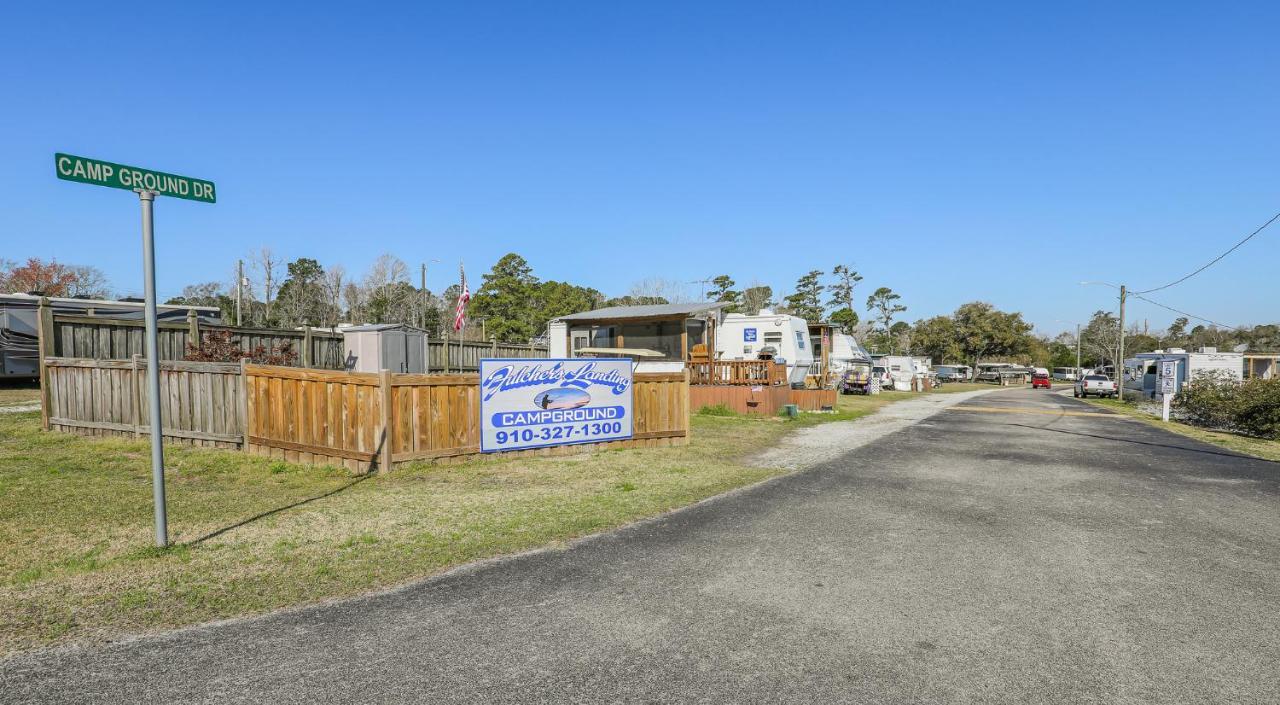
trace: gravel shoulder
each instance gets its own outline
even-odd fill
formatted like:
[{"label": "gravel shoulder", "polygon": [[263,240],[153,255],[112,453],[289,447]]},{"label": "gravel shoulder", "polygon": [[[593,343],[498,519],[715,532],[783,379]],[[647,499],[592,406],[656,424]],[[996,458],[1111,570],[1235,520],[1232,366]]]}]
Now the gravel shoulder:
[{"label": "gravel shoulder", "polygon": [[751,464],[761,467],[778,467],[794,470],[799,470],[836,459],[846,453],[919,422],[949,407],[1001,389],[993,385],[992,389],[950,394],[925,395],[891,404],[868,416],[852,421],[820,424],[791,433],[775,446],[749,459]]}]

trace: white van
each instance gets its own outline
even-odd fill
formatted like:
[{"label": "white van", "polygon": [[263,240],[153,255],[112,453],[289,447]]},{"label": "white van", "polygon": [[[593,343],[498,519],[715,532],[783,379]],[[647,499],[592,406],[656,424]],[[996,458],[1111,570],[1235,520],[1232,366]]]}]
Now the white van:
[{"label": "white van", "polygon": [[784,314],[776,314],[767,309],[762,309],[758,315],[731,313],[725,316],[716,334],[716,346],[717,360],[757,360],[762,348],[771,347],[776,351],[775,358],[785,363],[789,382],[794,385],[803,384],[814,360],[807,322],[801,318]]}]

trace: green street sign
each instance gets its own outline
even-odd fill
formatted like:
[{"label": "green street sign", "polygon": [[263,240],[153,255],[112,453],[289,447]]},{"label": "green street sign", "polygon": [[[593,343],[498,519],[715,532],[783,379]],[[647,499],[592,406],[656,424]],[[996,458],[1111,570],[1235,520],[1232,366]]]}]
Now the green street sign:
[{"label": "green street sign", "polygon": [[57,177],[66,180],[134,191],[140,190],[153,192],[157,194],[210,203],[216,202],[215,185],[208,181],[60,153],[55,153],[55,166]]}]

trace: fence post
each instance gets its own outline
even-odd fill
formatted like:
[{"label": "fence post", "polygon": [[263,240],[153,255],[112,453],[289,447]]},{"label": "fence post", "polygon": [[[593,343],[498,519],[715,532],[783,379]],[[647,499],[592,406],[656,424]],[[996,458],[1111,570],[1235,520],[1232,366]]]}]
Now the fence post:
[{"label": "fence post", "polygon": [[250,451],[250,428],[248,394],[249,387],[248,382],[247,368],[248,360],[242,357],[240,360],[240,417],[242,429],[242,451],[246,453]]},{"label": "fence post", "polygon": [[449,333],[447,327],[444,332],[443,341],[443,357],[444,373],[450,373],[450,356]]},{"label": "fence post", "polygon": [[[202,344],[200,336],[199,319],[195,309],[189,309],[187,314],[188,334],[188,345],[200,348]],[[182,360],[185,356],[185,350],[177,351],[177,359]]]},{"label": "fence post", "polygon": [[140,438],[143,434],[141,419],[145,413],[143,407],[145,397],[142,392],[139,379],[140,362],[142,355],[135,353],[130,356],[131,367],[130,384],[134,402],[133,425],[135,438]]},{"label": "fence post", "polygon": [[379,371],[379,381],[382,403],[381,402],[382,443],[379,464],[379,471],[390,471],[392,458],[392,411],[391,407],[392,403],[391,372],[387,368]]},{"label": "fence post", "polygon": [[304,330],[304,334],[302,348],[302,367],[311,369],[313,360],[312,345],[313,346],[311,325],[307,325]]},{"label": "fence post", "polygon": [[691,437],[692,432],[690,400],[691,371],[687,366],[684,371],[684,381],[682,393],[683,399],[682,403],[683,411],[683,424],[686,441]]},{"label": "fence post", "polygon": [[41,410],[42,426],[45,431],[49,430],[50,406],[51,396],[50,383],[46,363],[46,358],[52,356],[54,349],[54,337],[53,314],[47,297],[42,296],[39,300],[38,307],[38,339],[39,369],[41,396]]},{"label": "fence post", "polygon": [[497,358],[497,343],[496,336],[490,336],[490,358]]}]

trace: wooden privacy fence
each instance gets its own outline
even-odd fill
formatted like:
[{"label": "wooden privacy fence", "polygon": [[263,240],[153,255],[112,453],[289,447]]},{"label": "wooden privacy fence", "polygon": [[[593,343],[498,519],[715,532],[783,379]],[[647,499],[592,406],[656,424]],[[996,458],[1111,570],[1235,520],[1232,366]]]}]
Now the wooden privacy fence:
[{"label": "wooden privacy fence", "polygon": [[[45,375],[42,385],[44,419],[46,428],[90,435],[144,436],[150,432],[147,398],[145,362],[136,356],[129,361],[53,358],[45,358]],[[240,364],[226,363],[163,361],[160,367],[160,399],[164,437],[168,439],[202,446],[239,447],[243,436],[242,384]]]},{"label": "wooden privacy fence", "polygon": [[[199,341],[206,332],[229,332],[233,343],[246,353],[260,347],[270,350],[288,343],[297,355],[296,366],[318,369],[341,370],[345,368],[345,348],[342,332],[314,329],[298,330],[241,327],[207,323],[190,314],[185,321],[166,320],[158,323],[159,359],[180,361],[185,357],[188,344]],[[51,342],[44,350],[46,356],[108,360],[128,360],[134,355],[145,355],[145,322],[140,320],[88,315],[53,314],[48,308],[42,308],[40,330]],[[478,371],[480,358],[547,358],[547,346],[500,343],[496,341],[450,340],[428,338],[428,371]]]},{"label": "wooden privacy fence", "polygon": [[[355,471],[391,467],[397,463],[479,454],[479,397],[478,374],[433,375],[378,373],[351,373],[246,365],[247,416],[246,447],[249,451],[303,463],[342,464]],[[639,447],[687,443],[689,404],[687,377],[682,373],[668,374],[635,374],[633,400],[634,438],[593,445],[615,447]],[[513,452],[546,454],[566,451],[564,447]]]},{"label": "wooden privacy fence", "polygon": [[[199,341],[205,332],[231,332],[231,339],[243,352],[250,352],[260,346],[268,350],[288,343],[297,355],[297,364],[304,367],[340,369],[344,361],[343,334],[329,331],[268,329],[229,326],[204,322],[191,315],[184,321],[161,321],[157,324],[160,360],[183,360],[188,344]],[[129,359],[132,355],[145,355],[145,322],[141,320],[58,314],[51,317],[52,354],[63,358],[87,358],[109,360]]]}]

